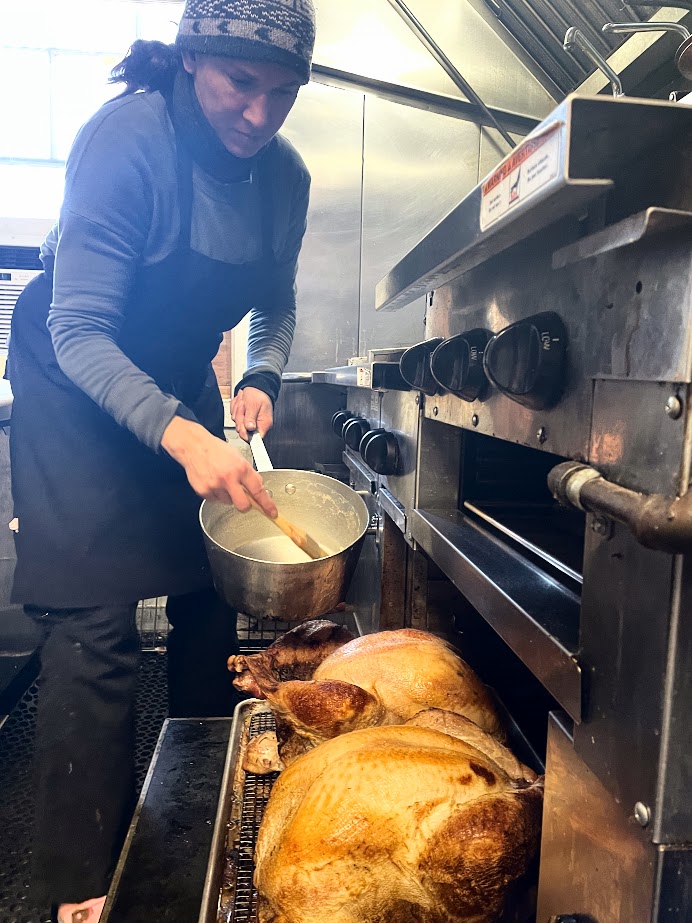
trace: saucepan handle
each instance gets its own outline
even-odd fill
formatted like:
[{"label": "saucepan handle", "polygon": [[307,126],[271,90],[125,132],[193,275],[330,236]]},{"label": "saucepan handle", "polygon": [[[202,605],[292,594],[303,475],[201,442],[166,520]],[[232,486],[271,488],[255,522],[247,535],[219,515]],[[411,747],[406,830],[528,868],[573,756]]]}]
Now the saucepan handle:
[{"label": "saucepan handle", "polygon": [[249,444],[257,471],[261,473],[273,470],[273,466],[266,450],[262,437],[259,432],[255,432],[250,436]]}]

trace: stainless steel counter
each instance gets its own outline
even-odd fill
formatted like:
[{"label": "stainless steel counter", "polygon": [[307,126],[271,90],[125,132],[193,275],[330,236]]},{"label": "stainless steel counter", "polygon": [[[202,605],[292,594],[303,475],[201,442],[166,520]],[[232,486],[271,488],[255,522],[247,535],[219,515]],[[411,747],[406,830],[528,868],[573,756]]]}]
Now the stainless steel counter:
[{"label": "stainless steel counter", "polygon": [[133,818],[102,917],[102,923],[149,923],[153,921],[171,923],[194,923],[199,916],[232,718],[212,719],[169,719],[164,724],[142,793]]}]

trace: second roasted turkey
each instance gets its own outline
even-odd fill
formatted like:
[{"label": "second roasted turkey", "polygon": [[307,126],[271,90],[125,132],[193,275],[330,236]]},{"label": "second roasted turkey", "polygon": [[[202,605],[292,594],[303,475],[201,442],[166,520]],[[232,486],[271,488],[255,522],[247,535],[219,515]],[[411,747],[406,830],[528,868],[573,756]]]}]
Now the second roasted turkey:
[{"label": "second roasted turkey", "polygon": [[287,765],[300,754],[325,741],[351,731],[371,727],[402,724],[423,711],[437,709],[468,718],[486,732],[500,740],[505,737],[502,724],[489,692],[453,647],[434,635],[413,629],[386,631],[353,639],[344,628],[327,621],[304,622],[261,654],[230,657],[229,668],[237,673],[235,686],[269,702],[277,720],[277,734],[282,762]]},{"label": "second roasted turkey", "polygon": [[495,923],[513,894],[514,886],[530,868],[538,849],[542,800],[542,782],[503,747],[466,718],[432,710],[400,726],[366,728],[335,738],[303,755],[282,773],[273,789],[259,833],[255,858],[255,884],[259,893],[259,921],[267,923]]}]

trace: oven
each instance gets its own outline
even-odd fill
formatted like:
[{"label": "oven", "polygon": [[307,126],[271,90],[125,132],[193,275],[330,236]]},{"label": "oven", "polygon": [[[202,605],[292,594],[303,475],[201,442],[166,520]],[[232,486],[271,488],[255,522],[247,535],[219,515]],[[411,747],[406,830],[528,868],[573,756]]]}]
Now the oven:
[{"label": "oven", "polygon": [[428,291],[425,341],[405,350],[381,350],[358,360],[342,418],[345,463],[376,491],[381,563],[379,628],[417,626],[451,638],[504,702],[547,769],[536,920],[540,923],[641,923],[689,919],[692,906],[692,807],[688,789],[692,771],[692,643],[690,553],[692,543],[690,392],[692,369],[692,127],[688,110],[670,104],[623,100],[572,98],[426,237],[378,286],[379,308],[397,311]]}]

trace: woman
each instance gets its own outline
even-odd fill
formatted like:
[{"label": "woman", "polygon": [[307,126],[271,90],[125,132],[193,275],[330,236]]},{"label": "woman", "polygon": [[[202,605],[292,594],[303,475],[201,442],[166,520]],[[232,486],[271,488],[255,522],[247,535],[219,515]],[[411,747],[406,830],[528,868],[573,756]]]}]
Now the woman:
[{"label": "woman", "polygon": [[314,36],[312,0],[187,0],[175,47],[138,41],[113,76],[127,85],[124,95],[106,105],[81,129],[69,158],[61,218],[41,249],[45,272],[28,286],[14,311],[9,372],[15,397],[11,446],[15,513],[19,521],[14,599],[25,605],[44,631],[37,739],[38,780],[35,882],[56,909],[59,923],[98,920],[133,804],[132,716],[138,654],[135,609],[140,598],[169,596],[169,684],[171,715],[227,715],[234,705],[225,659],[236,649],[235,614],[215,596],[197,518],[200,497],[218,499],[248,510],[250,493],[271,516],[277,511],[254,469],[224,441],[222,403],[210,366],[222,338],[252,308],[248,370],[231,405],[239,434],[268,429],[295,326],[294,279],[306,218],[310,174],[289,143],[275,136],[309,77]]}]

